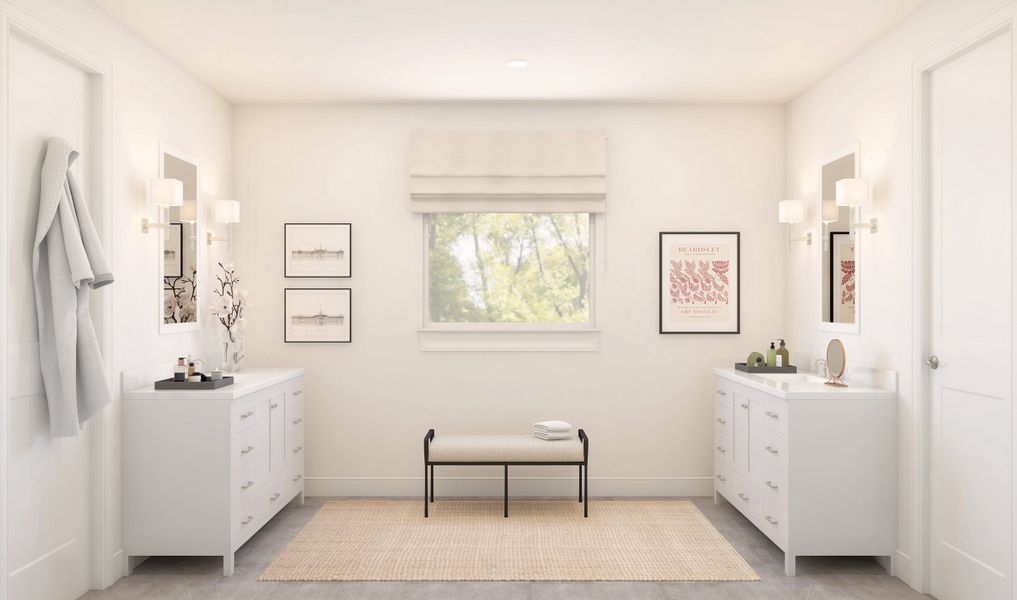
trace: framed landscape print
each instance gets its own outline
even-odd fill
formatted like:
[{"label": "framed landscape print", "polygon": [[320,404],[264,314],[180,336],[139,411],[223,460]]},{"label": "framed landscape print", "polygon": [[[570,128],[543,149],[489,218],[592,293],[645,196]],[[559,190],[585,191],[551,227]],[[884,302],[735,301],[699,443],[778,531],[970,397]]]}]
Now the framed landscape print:
[{"label": "framed landscape print", "polygon": [[181,277],[183,274],[182,264],[183,266],[183,228],[182,223],[169,223],[169,229],[165,231],[164,251],[164,267],[163,276],[168,278],[171,277]]},{"label": "framed landscape print", "polygon": [[709,333],[736,334],[740,332],[740,232],[660,232],[659,237],[660,284],[659,289],[659,332],[663,334],[686,333]]},{"label": "framed landscape print", "polygon": [[351,278],[351,223],[285,223],[284,228],[284,276],[288,278]]},{"label": "framed landscape print", "polygon": [[351,343],[351,288],[285,288],[284,293],[284,343]]},{"label": "framed landscape print", "polygon": [[830,313],[834,323],[855,323],[856,298],[857,294],[855,272],[855,239],[849,232],[830,232],[830,242],[831,246],[830,259]]}]

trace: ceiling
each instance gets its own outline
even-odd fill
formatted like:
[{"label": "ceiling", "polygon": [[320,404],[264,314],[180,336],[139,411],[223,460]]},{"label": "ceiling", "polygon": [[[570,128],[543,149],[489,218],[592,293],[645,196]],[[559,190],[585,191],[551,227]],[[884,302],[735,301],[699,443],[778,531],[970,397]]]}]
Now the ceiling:
[{"label": "ceiling", "polygon": [[[96,4],[230,100],[239,102],[480,101],[554,101],[786,102],[895,24],[925,0],[93,0]],[[528,59],[528,68],[509,68],[506,61]]]}]

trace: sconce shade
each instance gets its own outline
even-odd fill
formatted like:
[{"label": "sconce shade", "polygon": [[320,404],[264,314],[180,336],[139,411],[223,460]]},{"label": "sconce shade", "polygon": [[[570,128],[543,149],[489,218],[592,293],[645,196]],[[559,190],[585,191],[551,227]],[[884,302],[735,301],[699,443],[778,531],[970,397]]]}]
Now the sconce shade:
[{"label": "sconce shade", "polygon": [[179,217],[180,221],[190,223],[197,223],[197,200],[188,200],[181,205],[179,211]]},{"label": "sconce shade", "polygon": [[183,203],[183,182],[176,179],[153,179],[150,183],[150,203],[155,205],[167,207],[172,206],[181,206]]},{"label": "sconce shade", "polygon": [[804,221],[805,211],[804,203],[799,200],[784,200],[779,203],[778,210],[778,218],[779,222],[788,224],[797,223]]},{"label": "sconce shade", "polygon": [[861,206],[869,204],[870,199],[869,186],[869,182],[864,179],[851,178],[840,180],[836,182],[836,204],[839,206]]},{"label": "sconce shade", "polygon": [[840,220],[839,208],[835,200],[822,200],[822,219],[824,223],[833,223]]},{"label": "sconce shade", "polygon": [[216,200],[214,206],[214,221],[221,223],[228,224],[240,222],[240,202],[233,200]]}]

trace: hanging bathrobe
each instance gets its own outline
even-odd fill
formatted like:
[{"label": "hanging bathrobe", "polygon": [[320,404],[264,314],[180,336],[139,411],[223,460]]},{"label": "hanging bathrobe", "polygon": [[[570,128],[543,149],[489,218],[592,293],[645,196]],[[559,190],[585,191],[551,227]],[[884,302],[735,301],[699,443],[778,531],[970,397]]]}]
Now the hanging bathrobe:
[{"label": "hanging bathrobe", "polygon": [[55,437],[77,436],[81,424],[112,400],[101,353],[89,312],[89,296],[92,289],[112,283],[113,277],[108,267],[84,197],[69,169],[78,154],[66,139],[50,138],[41,173],[39,212],[33,255],[34,288],[38,321],[40,361],[49,411],[51,435]]}]

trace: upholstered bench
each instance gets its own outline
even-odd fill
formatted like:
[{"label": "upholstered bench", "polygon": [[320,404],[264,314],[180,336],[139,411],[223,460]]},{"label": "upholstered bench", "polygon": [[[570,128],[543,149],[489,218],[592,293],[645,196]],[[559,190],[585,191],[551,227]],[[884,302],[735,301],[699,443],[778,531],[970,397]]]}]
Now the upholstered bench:
[{"label": "upholstered bench", "polygon": [[553,466],[570,465],[579,467],[579,501],[583,503],[584,517],[588,517],[588,455],[589,441],[584,429],[579,429],[577,438],[565,440],[541,440],[530,435],[446,435],[436,436],[434,429],[430,429],[424,439],[424,461],[425,465],[424,490],[424,516],[428,518],[429,504],[434,502],[434,474],[436,466],[499,465],[504,466],[504,516],[508,518],[508,478],[510,465],[540,465]]}]

